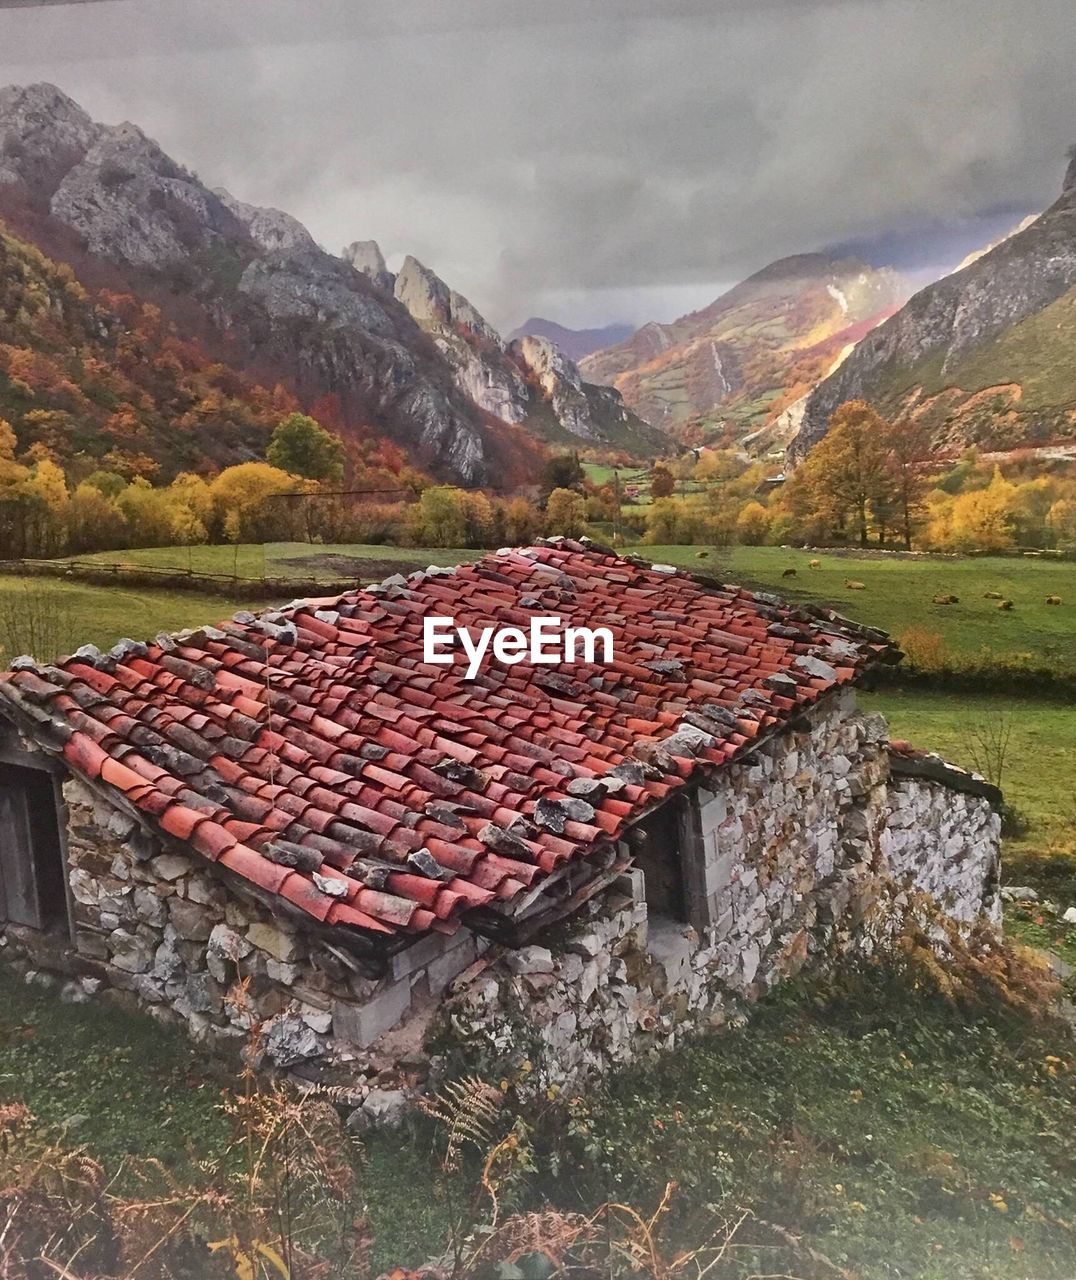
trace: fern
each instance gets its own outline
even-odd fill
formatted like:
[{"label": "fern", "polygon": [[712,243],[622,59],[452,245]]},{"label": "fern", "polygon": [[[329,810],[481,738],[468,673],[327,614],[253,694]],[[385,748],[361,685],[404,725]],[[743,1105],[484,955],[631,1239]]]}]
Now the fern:
[{"label": "fern", "polygon": [[449,1081],[438,1094],[418,1100],[421,1109],[447,1128],[447,1143],[443,1166],[447,1172],[458,1168],[461,1150],[469,1143],[483,1152],[491,1146],[495,1129],[502,1107],[502,1096],[498,1090],[476,1076],[468,1076],[457,1080]]}]

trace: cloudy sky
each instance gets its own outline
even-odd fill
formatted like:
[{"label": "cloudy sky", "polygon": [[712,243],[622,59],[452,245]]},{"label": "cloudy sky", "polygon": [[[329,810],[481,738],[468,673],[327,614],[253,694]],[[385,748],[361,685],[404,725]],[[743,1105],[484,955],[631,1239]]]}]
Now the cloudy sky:
[{"label": "cloudy sky", "polygon": [[575,325],[672,318],[780,255],[843,243],[920,272],[945,265],[1057,196],[1068,145],[1076,140],[1076,15],[1072,0],[391,0],[114,0],[29,9],[25,0],[0,0],[0,83],[52,80],[105,122],[132,119],[210,184],[296,214],[334,252],[352,239],[377,238],[392,263],[408,251],[425,260],[505,329],[535,313]]}]

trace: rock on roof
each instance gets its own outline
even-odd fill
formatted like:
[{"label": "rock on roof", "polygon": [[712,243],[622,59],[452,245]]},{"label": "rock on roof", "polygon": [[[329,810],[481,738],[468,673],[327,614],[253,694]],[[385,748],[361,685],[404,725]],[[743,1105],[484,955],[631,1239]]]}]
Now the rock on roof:
[{"label": "rock on roof", "polygon": [[[322,923],[363,936],[455,930],[466,909],[508,902],[567,862],[617,838],[641,814],[700,770],[725,764],[875,661],[894,659],[885,634],[670,566],[654,566],[576,541],[552,540],[528,549],[501,551],[455,569],[433,568],[340,596],[306,601],[146,643],[122,641],[106,655],[89,646],[51,666],[20,658],[0,681],[0,704],[17,724],[94,786],[108,791],[149,826]],[[453,666],[423,665],[422,622],[427,614],[452,615],[459,626],[528,625],[531,615],[559,615],[566,625],[609,626],[615,637],[611,665],[504,665],[490,659],[472,682],[462,654]]]}]

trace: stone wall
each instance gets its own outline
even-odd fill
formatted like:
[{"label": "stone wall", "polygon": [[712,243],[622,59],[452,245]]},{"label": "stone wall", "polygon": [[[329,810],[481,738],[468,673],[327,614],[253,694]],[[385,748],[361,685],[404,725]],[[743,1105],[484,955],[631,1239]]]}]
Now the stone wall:
[{"label": "stone wall", "polygon": [[888,791],[888,813],[880,847],[890,873],[899,884],[912,886],[933,896],[948,916],[967,924],[982,912],[996,924],[1001,924],[1001,904],[999,890],[1001,817],[992,805],[980,797],[943,784],[922,779],[893,776]]},{"label": "stone wall", "polygon": [[882,717],[859,715],[849,695],[814,716],[813,732],[786,734],[758,750],[753,760],[724,770],[715,788],[698,790],[681,830],[687,849],[690,924],[647,915],[641,872],[633,871],[554,947],[534,946],[499,958],[446,1006],[442,1042],[464,1047],[463,1057],[480,1070],[508,1071],[526,1060],[534,1087],[574,1083],[617,1062],[672,1046],[686,1031],[721,1025],[807,963],[874,948],[897,930],[914,893],[928,892],[957,920],[970,921],[983,911],[995,916],[999,820],[986,799],[913,779],[890,779],[886,726]]},{"label": "stone wall", "polygon": [[309,1078],[347,1079],[360,1096],[390,1065],[384,1054],[368,1052],[382,1034],[410,1015],[425,1016],[451,979],[474,961],[486,944],[463,931],[451,938],[435,934],[392,958],[384,978],[370,979],[352,955],[237,893],[212,864],[165,847],[138,827],[134,819],[77,780],[64,782],[69,880],[73,909],[73,947],[54,937],[9,925],[2,936],[4,955],[27,970],[46,969],[64,975],[63,998],[78,1002],[98,993],[125,992],[162,1019],[185,1022],[193,1038],[240,1052],[251,1049],[259,1059]]}]

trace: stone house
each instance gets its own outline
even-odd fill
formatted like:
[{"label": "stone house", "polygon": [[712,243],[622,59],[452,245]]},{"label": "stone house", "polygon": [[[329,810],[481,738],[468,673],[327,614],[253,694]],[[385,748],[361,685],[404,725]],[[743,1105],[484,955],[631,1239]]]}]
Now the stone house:
[{"label": "stone house", "polygon": [[[884,720],[857,710],[854,688],[875,666],[900,657],[885,635],[827,613],[575,541],[553,540],[452,569],[433,568],[348,593],[99,652],[91,645],[52,665],[20,657],[0,682],[0,917],[4,955],[16,964],[61,975],[65,999],[119,991],[206,1040],[243,1047],[305,1079],[347,1079],[377,1107],[388,1070],[457,1044],[486,1061],[530,1060],[537,1081],[568,1081],[721,1020],[812,958],[874,945],[923,894],[959,923],[997,914],[999,795],[978,777],[889,740]],[[422,619],[449,615],[461,626],[525,625],[535,613],[613,630],[613,661],[560,666],[490,661],[469,681],[465,663],[423,664]]]}]

